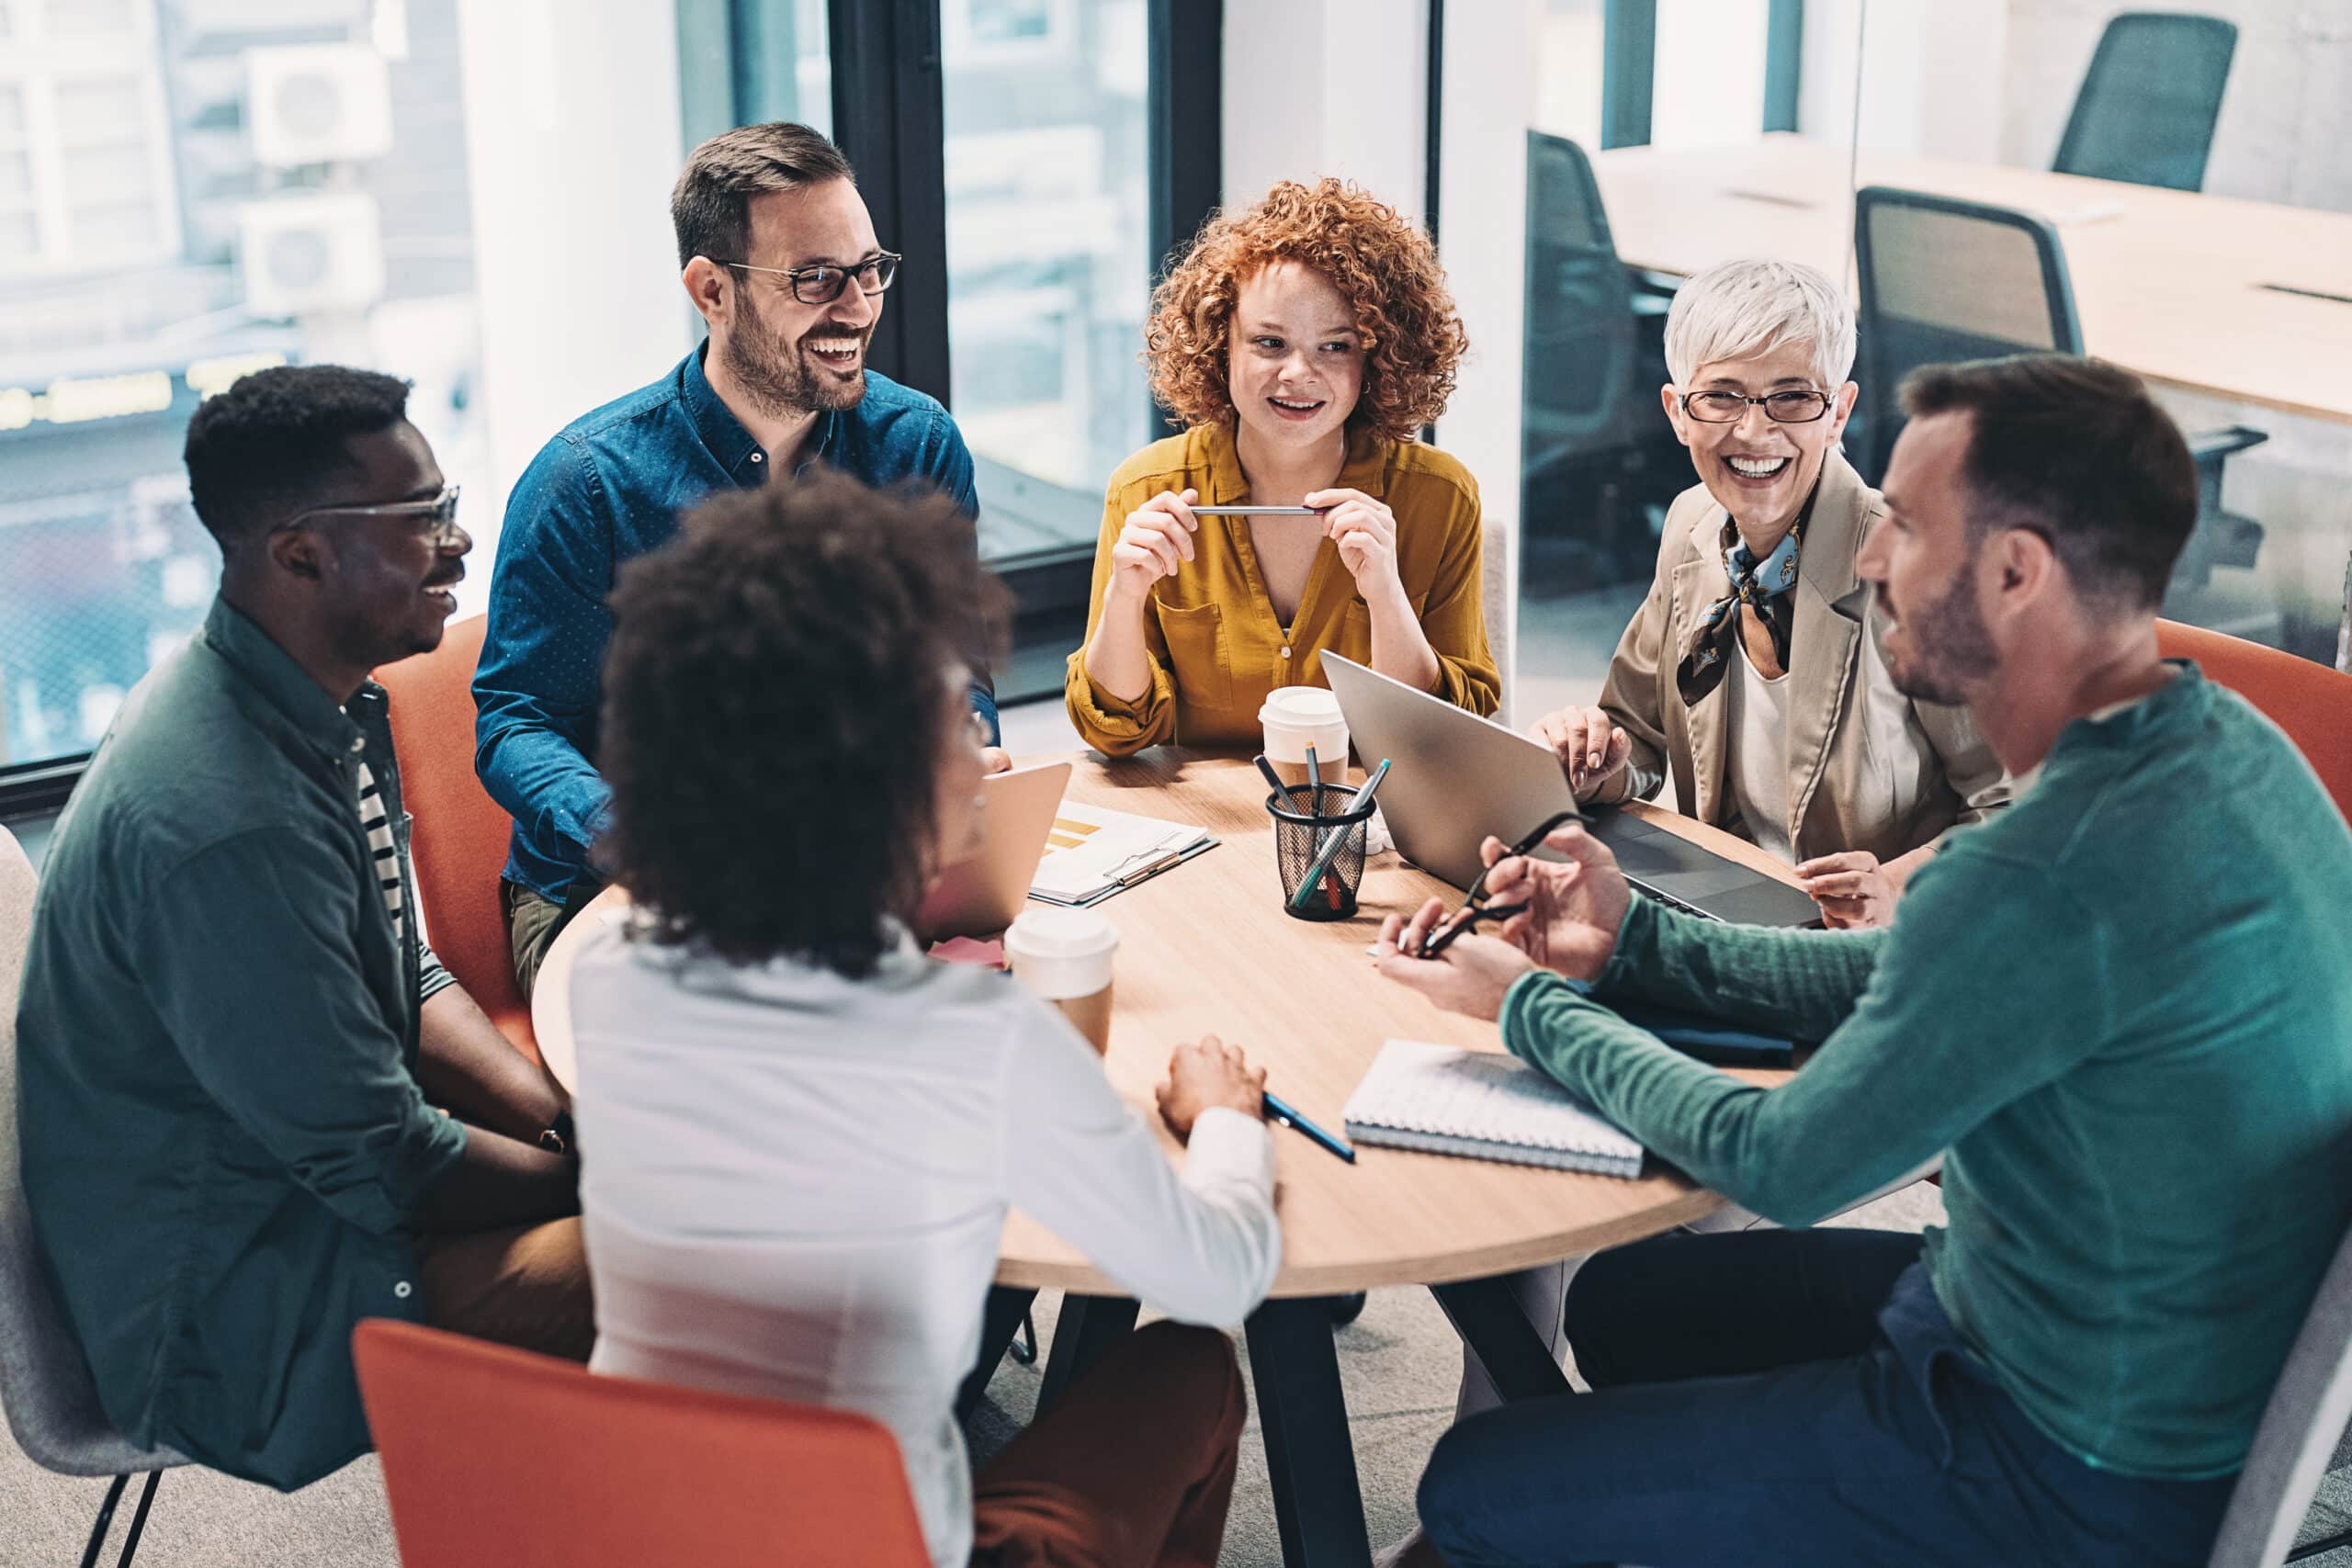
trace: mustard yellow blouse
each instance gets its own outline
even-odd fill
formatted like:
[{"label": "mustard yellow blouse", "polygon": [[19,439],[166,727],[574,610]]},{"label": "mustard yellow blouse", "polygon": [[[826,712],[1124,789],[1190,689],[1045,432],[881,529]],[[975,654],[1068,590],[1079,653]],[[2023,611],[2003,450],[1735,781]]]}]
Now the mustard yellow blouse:
[{"label": "mustard yellow blouse", "polygon": [[[1257,712],[1270,692],[1280,685],[1325,685],[1319,658],[1328,649],[1368,665],[1372,654],[1370,613],[1331,540],[1322,542],[1291,626],[1280,624],[1261,575],[1245,518],[1205,517],[1194,537],[1195,558],[1156,584],[1145,614],[1152,686],[1138,701],[1123,702],[1091,681],[1081,648],[1069,658],[1065,704],[1085,742],[1108,755],[1127,755],[1155,744],[1219,745],[1257,742],[1262,733]],[[1481,585],[1481,511],[1476,481],[1458,460],[1422,443],[1392,443],[1357,430],[1334,488],[1351,488],[1385,502],[1396,516],[1398,576],[1442,668],[1433,693],[1483,716],[1498,706],[1498,674],[1486,637]],[[1093,639],[1112,568],[1112,551],[1128,513],[1162,491],[1197,490],[1205,504],[1246,502],[1248,491],[1230,429],[1214,423],[1157,442],[1130,457],[1111,478],[1096,557],[1086,643]]]}]

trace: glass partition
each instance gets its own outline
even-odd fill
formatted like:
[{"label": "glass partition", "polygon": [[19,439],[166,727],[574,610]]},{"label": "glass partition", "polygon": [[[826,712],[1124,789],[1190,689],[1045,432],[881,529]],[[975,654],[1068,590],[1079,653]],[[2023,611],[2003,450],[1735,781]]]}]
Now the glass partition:
[{"label": "glass partition", "polygon": [[[1859,304],[1860,394],[1844,452],[1875,483],[1900,423],[1894,390],[1915,362],[2038,343],[2111,359],[2141,374],[2189,434],[2206,491],[2202,515],[2165,604],[2165,615],[2335,663],[2352,638],[2352,508],[2342,501],[2352,475],[2352,171],[2322,118],[2300,111],[2352,67],[2352,39],[2290,7],[2218,4],[2223,19],[2125,18],[2055,0],[2020,0],[1997,7],[1866,6],[1862,0],[1549,0],[1533,9],[1528,155],[1515,716],[1595,701],[1615,643],[1651,582],[1666,507],[1697,478],[1661,412],[1664,313],[1684,278],[1736,255],[1801,259],[1838,277]],[[1943,215],[1923,228],[1905,192],[2023,215],[2005,233],[2029,264],[2012,272],[1973,220]],[[1859,196],[1868,189],[1878,238],[1867,288],[1854,243]],[[2041,234],[2064,262],[2064,288],[2046,288],[2033,250]]]}]

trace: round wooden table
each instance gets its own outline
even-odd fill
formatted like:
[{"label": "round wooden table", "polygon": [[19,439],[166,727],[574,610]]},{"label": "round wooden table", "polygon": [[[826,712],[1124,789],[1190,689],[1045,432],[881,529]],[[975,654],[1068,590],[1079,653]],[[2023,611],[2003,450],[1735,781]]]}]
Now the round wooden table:
[{"label": "round wooden table", "polygon": [[[1428,1284],[1506,1393],[1536,1393],[1566,1385],[1496,1277],[1642,1239],[1706,1214],[1722,1200],[1656,1165],[1636,1180],[1369,1147],[1351,1166],[1292,1132],[1274,1130],[1284,1259],[1269,1303],[1248,1325],[1287,1563],[1368,1561],[1325,1298],[1390,1284]],[[1447,1014],[1376,974],[1366,951],[1386,913],[1409,912],[1432,895],[1458,904],[1458,890],[1386,852],[1367,868],[1355,919],[1324,924],[1283,914],[1264,782],[1246,760],[1162,748],[1133,760],[1077,756],[1068,796],[1075,801],[1207,827],[1220,845],[1099,906],[1120,931],[1108,1073],[1120,1092],[1157,1126],[1152,1097],[1174,1043],[1214,1032],[1269,1068],[1269,1087],[1336,1133],[1342,1107],[1385,1039],[1396,1037],[1500,1051],[1495,1025]],[[1023,1306],[1040,1287],[1068,1292],[1045,1390],[1049,1397],[1109,1335],[1125,1332],[1136,1314],[1116,1285],[1057,1237],[1016,1212],[1001,1241],[999,1295]],[[534,990],[534,1024],[544,1060],[567,1089],[576,1081],[567,976],[580,939],[626,903],[616,888],[594,902],[551,946]],[[1633,807],[1662,826],[1788,881],[1792,874],[1753,845],[1671,813]],[[1020,1318],[992,1311],[989,1367]],[[1736,1076],[1769,1085],[1786,1074],[1745,1070]],[[1495,824],[1508,837],[1527,825]]]}]

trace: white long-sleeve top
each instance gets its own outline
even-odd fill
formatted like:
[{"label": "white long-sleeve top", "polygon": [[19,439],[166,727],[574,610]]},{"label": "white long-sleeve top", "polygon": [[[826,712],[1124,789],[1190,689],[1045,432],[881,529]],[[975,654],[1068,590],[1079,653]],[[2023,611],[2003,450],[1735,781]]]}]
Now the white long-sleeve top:
[{"label": "white long-sleeve top", "polygon": [[934,1561],[944,1568],[965,1564],[973,1537],[968,1462],[951,1406],[978,1354],[982,1308],[1008,1207],[1017,1206],[1083,1252],[1128,1292],[1184,1322],[1238,1323],[1265,1297],[1281,1263],[1272,1151],[1263,1122],[1221,1108],[1198,1118],[1180,1177],[1145,1122],[1113,1091],[1091,1048],[1058,1012],[1001,973],[928,961],[906,936],[865,981],[786,960],[751,968],[603,930],[583,942],[571,976],[585,1233],[600,1327],[593,1370],[862,1411],[895,1432]]}]

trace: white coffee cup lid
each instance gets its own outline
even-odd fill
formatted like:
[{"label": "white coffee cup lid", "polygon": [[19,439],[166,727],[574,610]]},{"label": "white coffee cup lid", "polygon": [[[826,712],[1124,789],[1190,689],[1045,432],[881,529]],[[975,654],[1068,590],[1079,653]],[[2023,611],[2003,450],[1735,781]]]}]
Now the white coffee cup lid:
[{"label": "white coffee cup lid", "polygon": [[1320,727],[1343,722],[1339,699],[1328,689],[1316,686],[1294,686],[1274,689],[1265,700],[1258,716],[1262,723],[1296,727]]},{"label": "white coffee cup lid", "polygon": [[1087,958],[1117,947],[1117,930],[1104,916],[1091,909],[1041,907],[1031,907],[1018,915],[1005,934],[1006,947],[1025,955],[1042,958]]}]

